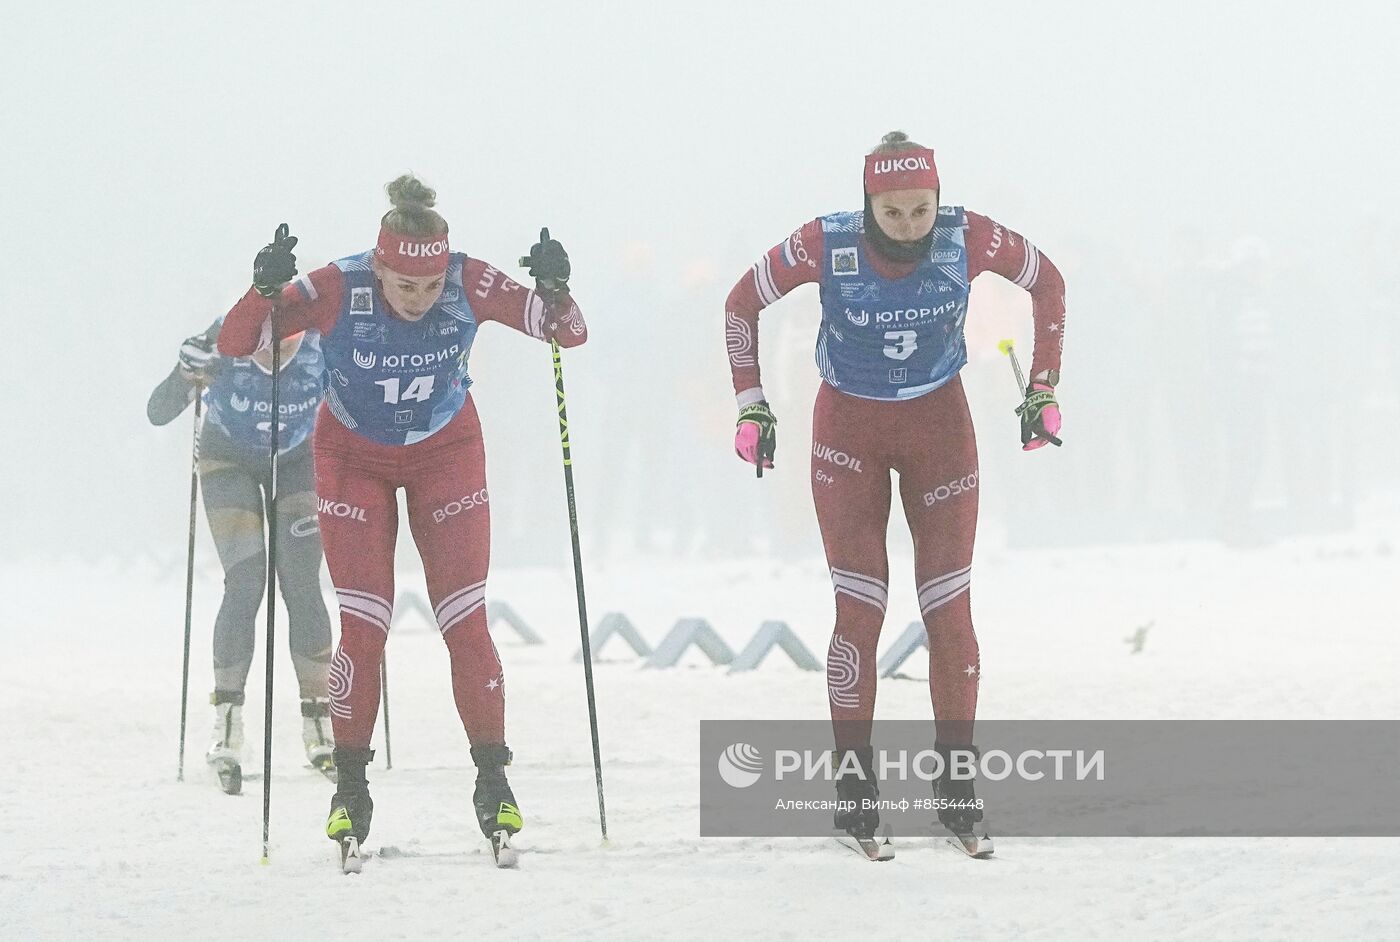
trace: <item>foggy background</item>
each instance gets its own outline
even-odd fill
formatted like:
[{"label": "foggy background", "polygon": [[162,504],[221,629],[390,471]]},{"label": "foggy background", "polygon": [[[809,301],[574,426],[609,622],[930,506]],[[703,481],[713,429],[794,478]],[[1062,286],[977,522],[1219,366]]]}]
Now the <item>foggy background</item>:
[{"label": "foggy background", "polygon": [[[765,387],[780,422],[777,470],[760,481],[732,455],[734,405],[723,341],[723,298],[760,254],[812,216],[861,206],[861,156],[895,127],[937,151],[945,204],[963,204],[1025,234],[1064,272],[1069,300],[1062,384],[1065,448],[1021,454],[1013,409],[1020,398],[995,342],[1010,335],[1030,362],[1029,299],[990,275],[974,286],[964,375],[981,445],[981,542],[1022,547],[1205,538],[1249,547],[1297,534],[1343,532],[1396,501],[1400,399],[1396,313],[1400,71],[1393,54],[1400,18],[1392,4],[1171,3],[1158,5],[882,3],[141,4],[141,11],[57,2],[6,13],[1,71],[0,310],[8,342],[0,560],[142,558],[183,564],[191,413],[162,429],[146,423],[145,399],[174,364],[177,348],[246,290],[253,256],[283,220],[292,225],[302,272],[373,245],[386,183],[409,169],[436,188],[454,246],[521,278],[515,262],[546,224],[570,251],[591,342],[564,355],[585,561],[820,556],[808,480],[817,290],[805,287],[763,314],[760,351]],[[486,434],[495,566],[568,565],[569,548],[548,348],[496,325],[480,332],[469,366]],[[896,502],[891,543],[909,542]]]}]

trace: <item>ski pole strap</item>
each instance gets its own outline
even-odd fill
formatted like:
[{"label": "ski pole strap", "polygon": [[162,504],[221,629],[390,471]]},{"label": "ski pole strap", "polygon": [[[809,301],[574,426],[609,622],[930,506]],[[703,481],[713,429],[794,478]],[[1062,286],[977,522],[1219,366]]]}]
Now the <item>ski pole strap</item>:
[{"label": "ski pole strap", "polygon": [[1052,389],[1039,389],[1032,387],[1027,390],[1026,398],[1015,410],[1016,414],[1024,418],[1028,415],[1030,421],[1034,421],[1046,406],[1056,404],[1056,400]]}]

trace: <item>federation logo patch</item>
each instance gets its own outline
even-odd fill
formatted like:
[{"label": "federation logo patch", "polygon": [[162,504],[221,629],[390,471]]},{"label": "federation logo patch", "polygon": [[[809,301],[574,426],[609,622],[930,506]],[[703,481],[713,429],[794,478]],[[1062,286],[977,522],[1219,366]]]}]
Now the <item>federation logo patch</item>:
[{"label": "federation logo patch", "polygon": [[845,248],[837,248],[832,250],[832,272],[838,276],[859,275],[858,251],[856,247],[847,247]]},{"label": "federation logo patch", "polygon": [[382,342],[386,339],[387,325],[373,322],[361,322],[352,325],[352,332],[354,340],[369,343],[375,343]]},{"label": "federation logo patch", "polygon": [[843,282],[838,286],[842,299],[863,302],[875,302],[880,300],[880,292],[878,283],[869,283],[862,281],[855,282]]}]

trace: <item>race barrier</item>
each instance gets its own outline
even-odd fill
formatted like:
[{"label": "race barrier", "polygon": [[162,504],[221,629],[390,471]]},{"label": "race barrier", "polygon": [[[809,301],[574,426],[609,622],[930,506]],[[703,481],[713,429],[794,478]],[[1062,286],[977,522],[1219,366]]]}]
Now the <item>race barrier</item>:
[{"label": "race barrier", "polygon": [[[603,646],[613,637],[619,637],[629,646],[636,655],[647,659],[652,653],[652,649],[640,635],[630,620],[619,611],[605,614],[589,637],[591,653],[596,661]],[[583,655],[581,647],[574,656],[575,662],[582,662]]]},{"label": "race barrier", "polygon": [[926,651],[928,646],[927,631],[922,621],[915,621],[910,623],[904,632],[886,651],[877,663],[877,677],[889,677],[895,675],[900,666],[916,651],[922,648]]},{"label": "race barrier", "polygon": [[675,666],[687,650],[692,646],[698,647],[714,665],[728,665],[734,660],[734,652],[706,620],[697,618],[679,619],[643,665],[647,668],[665,668]]},{"label": "race barrier", "polygon": [[[821,671],[822,664],[801,641],[786,622],[773,620],[765,621],[751,640],[737,655],[707,620],[699,618],[680,618],[653,651],[628,617],[621,612],[610,612],[603,616],[590,634],[590,649],[595,659],[599,659],[603,647],[614,637],[621,638],[642,661],[645,668],[667,668],[676,666],[690,647],[697,647],[715,666],[728,666],[730,673],[750,671],[758,667],[775,646],[788,656],[797,667],[805,671]],[[575,661],[582,661],[581,648],[574,656]]]},{"label": "race barrier", "polygon": [[729,668],[729,673],[748,671],[756,669],[774,646],[786,653],[797,667],[805,671],[821,671],[824,667],[795,634],[786,622],[769,620],[764,622],[756,635],[734,659]]}]

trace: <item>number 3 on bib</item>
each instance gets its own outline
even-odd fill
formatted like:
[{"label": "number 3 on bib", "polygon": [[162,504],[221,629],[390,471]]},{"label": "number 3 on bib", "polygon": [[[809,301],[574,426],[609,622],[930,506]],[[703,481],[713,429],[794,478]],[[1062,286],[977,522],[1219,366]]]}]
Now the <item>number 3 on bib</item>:
[{"label": "number 3 on bib", "polygon": [[414,378],[400,395],[400,379],[396,377],[375,382],[384,388],[384,402],[390,404],[396,404],[402,401],[425,401],[430,397],[435,381],[435,375],[430,374]]},{"label": "number 3 on bib", "polygon": [[908,359],[917,350],[917,336],[914,330],[895,330],[885,332],[884,338],[889,342],[883,348],[884,354],[888,357],[900,361]]}]

